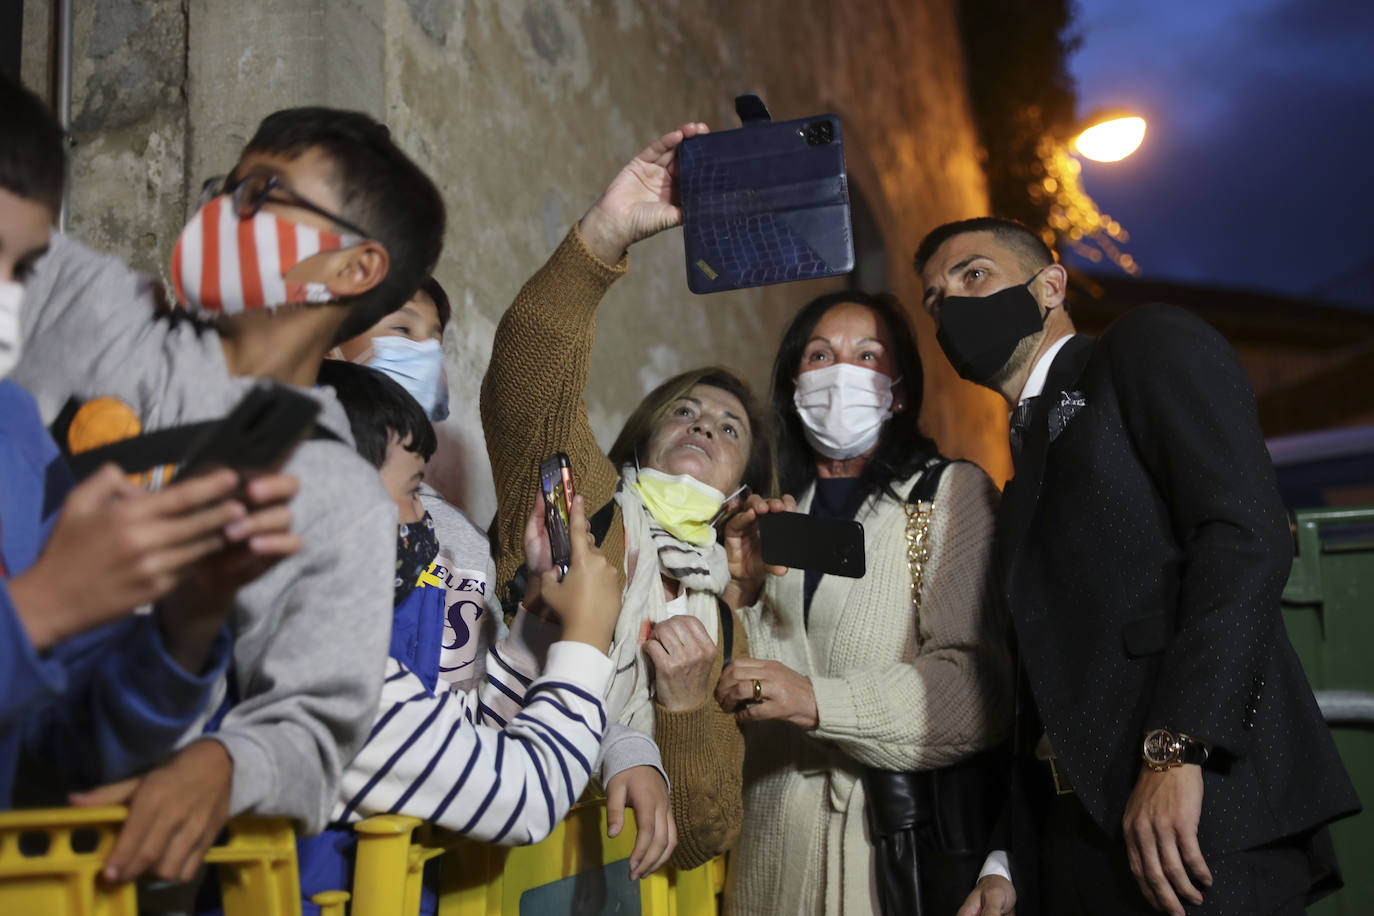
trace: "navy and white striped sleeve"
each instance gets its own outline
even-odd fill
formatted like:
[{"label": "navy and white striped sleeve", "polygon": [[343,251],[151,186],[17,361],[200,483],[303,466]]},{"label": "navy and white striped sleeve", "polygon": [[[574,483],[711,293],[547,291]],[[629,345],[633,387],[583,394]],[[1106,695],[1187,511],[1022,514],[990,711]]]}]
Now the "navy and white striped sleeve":
[{"label": "navy and white striped sleeve", "polygon": [[523,657],[518,653],[510,651],[504,644],[498,644],[487,651],[485,676],[476,691],[476,723],[502,728],[518,714],[525,705],[527,694],[539,673],[539,666],[525,663]]},{"label": "navy and white striped sleeve", "polygon": [[547,836],[585,789],[607,723],[602,699],[614,667],[611,659],[590,645],[561,641],[550,648],[544,674],[530,684],[524,695],[524,707],[502,729],[474,722],[474,708],[487,687],[474,692],[442,691],[436,696],[429,693],[419,679],[393,659],[389,660],[381,707],[367,743],[345,771],[334,821],[351,822],[378,813],[411,815],[486,842],[514,845],[538,842]]},{"label": "navy and white striped sleeve", "polygon": [[478,723],[503,727],[523,708],[527,690],[546,665],[550,648],[560,640],[561,628],[558,624],[530,614],[521,604],[510,627],[508,635],[487,651],[485,659],[485,677],[479,688],[476,714]]}]

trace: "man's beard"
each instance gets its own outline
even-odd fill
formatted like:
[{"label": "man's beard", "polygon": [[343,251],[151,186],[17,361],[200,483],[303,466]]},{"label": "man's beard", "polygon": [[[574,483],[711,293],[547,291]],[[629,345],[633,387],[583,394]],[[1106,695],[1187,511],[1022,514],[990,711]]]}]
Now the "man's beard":
[{"label": "man's beard", "polygon": [[986,382],[986,386],[1000,392],[1004,392],[1006,383],[1019,372],[1021,368],[1031,360],[1044,338],[1045,333],[1043,329],[1021,339],[1017,344],[1012,354],[1004,365]]}]

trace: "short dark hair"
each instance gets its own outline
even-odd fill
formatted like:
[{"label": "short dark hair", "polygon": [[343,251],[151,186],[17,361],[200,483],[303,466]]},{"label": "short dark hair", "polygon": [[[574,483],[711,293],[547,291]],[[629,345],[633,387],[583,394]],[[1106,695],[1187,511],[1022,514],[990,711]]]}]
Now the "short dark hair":
[{"label": "short dark hair", "polygon": [[334,343],[358,336],[387,315],[403,306],[432,271],[441,252],[445,226],[445,207],[439,191],[430,178],[395,145],[387,128],[364,113],[320,107],[302,107],[277,111],[264,119],[243,151],[296,157],[311,149],[321,150],[337,167],[337,182],[343,202],[340,215],[366,229],[389,253],[389,271],[375,288],[345,303],[350,309]]},{"label": "short dark hair", "polygon": [[63,132],[57,120],[41,99],[9,74],[0,73],[0,187],[19,197],[39,201],[55,212],[60,210],[66,177],[66,152]]},{"label": "short dark hair", "polygon": [[[771,419],[776,434],[779,483],[783,492],[799,496],[817,477],[816,462],[794,403],[796,379],[803,354],[815,328],[827,311],[840,304],[855,303],[872,309],[887,326],[893,345],[893,357],[906,392],[904,410],[893,415],[887,422],[876,449],[859,476],[855,498],[861,501],[871,494],[915,473],[925,462],[937,454],[936,444],[919,430],[919,419],[923,397],[923,370],[913,329],[902,305],[892,294],[845,290],[819,296],[803,306],[784,331],[773,368],[770,401]],[[901,500],[907,494],[892,494]]]},{"label": "short dark hair", "polygon": [[402,386],[380,371],[344,360],[325,359],[319,371],[318,382],[333,388],[348,418],[357,451],[379,470],[385,462],[389,441],[394,434],[408,451],[419,454],[427,462],[438,448],[436,434],[422,407]]},{"label": "short dark hair", "polygon": [[441,334],[445,329],[451,317],[451,304],[446,292],[433,275],[426,277],[418,290],[428,295],[435,305],[437,315],[440,325]]},{"label": "short dark hair", "polygon": [[920,275],[930,260],[944,243],[954,237],[973,232],[991,232],[1001,241],[1012,247],[1028,269],[1039,269],[1056,262],[1055,255],[1040,237],[1022,224],[1014,220],[997,217],[979,217],[944,224],[929,232],[919,245],[914,257],[915,272]]},{"label": "short dark hair", "polygon": [[765,496],[771,496],[777,493],[772,441],[765,415],[748,384],[731,370],[717,366],[708,366],[681,373],[667,380],[646,395],[627,419],[607,455],[617,469],[635,462],[639,453],[646,448],[657,424],[672,403],[687,395],[698,384],[722,389],[740,401],[750,427],[751,449],[740,482],[749,486],[752,492]]}]

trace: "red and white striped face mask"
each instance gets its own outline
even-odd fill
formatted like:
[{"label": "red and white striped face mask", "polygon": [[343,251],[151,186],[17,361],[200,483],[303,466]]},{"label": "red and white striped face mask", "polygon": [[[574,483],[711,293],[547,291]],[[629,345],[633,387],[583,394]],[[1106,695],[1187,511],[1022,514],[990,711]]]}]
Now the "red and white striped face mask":
[{"label": "red and white striped face mask", "polygon": [[335,298],[323,282],[291,283],[285,275],[297,264],[314,255],[361,244],[363,237],[329,232],[287,220],[263,210],[244,220],[237,215],[231,194],[213,198],[194,215],[183,230],[172,254],[171,277],[177,298],[190,312],[234,315],[249,310],[302,302],[323,303]]}]

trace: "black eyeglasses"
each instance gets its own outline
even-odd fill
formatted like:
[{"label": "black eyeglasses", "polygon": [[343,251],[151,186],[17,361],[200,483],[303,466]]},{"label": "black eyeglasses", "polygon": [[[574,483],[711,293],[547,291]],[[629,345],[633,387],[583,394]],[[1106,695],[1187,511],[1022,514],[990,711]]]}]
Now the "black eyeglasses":
[{"label": "black eyeglasses", "polygon": [[367,231],[301,196],[286,186],[276,176],[254,173],[236,179],[232,176],[215,176],[205,181],[202,186],[200,200],[201,207],[214,197],[227,194],[232,196],[236,215],[241,219],[249,219],[257,214],[265,203],[271,201],[298,207],[326,218],[343,228],[364,238],[372,238]]}]

